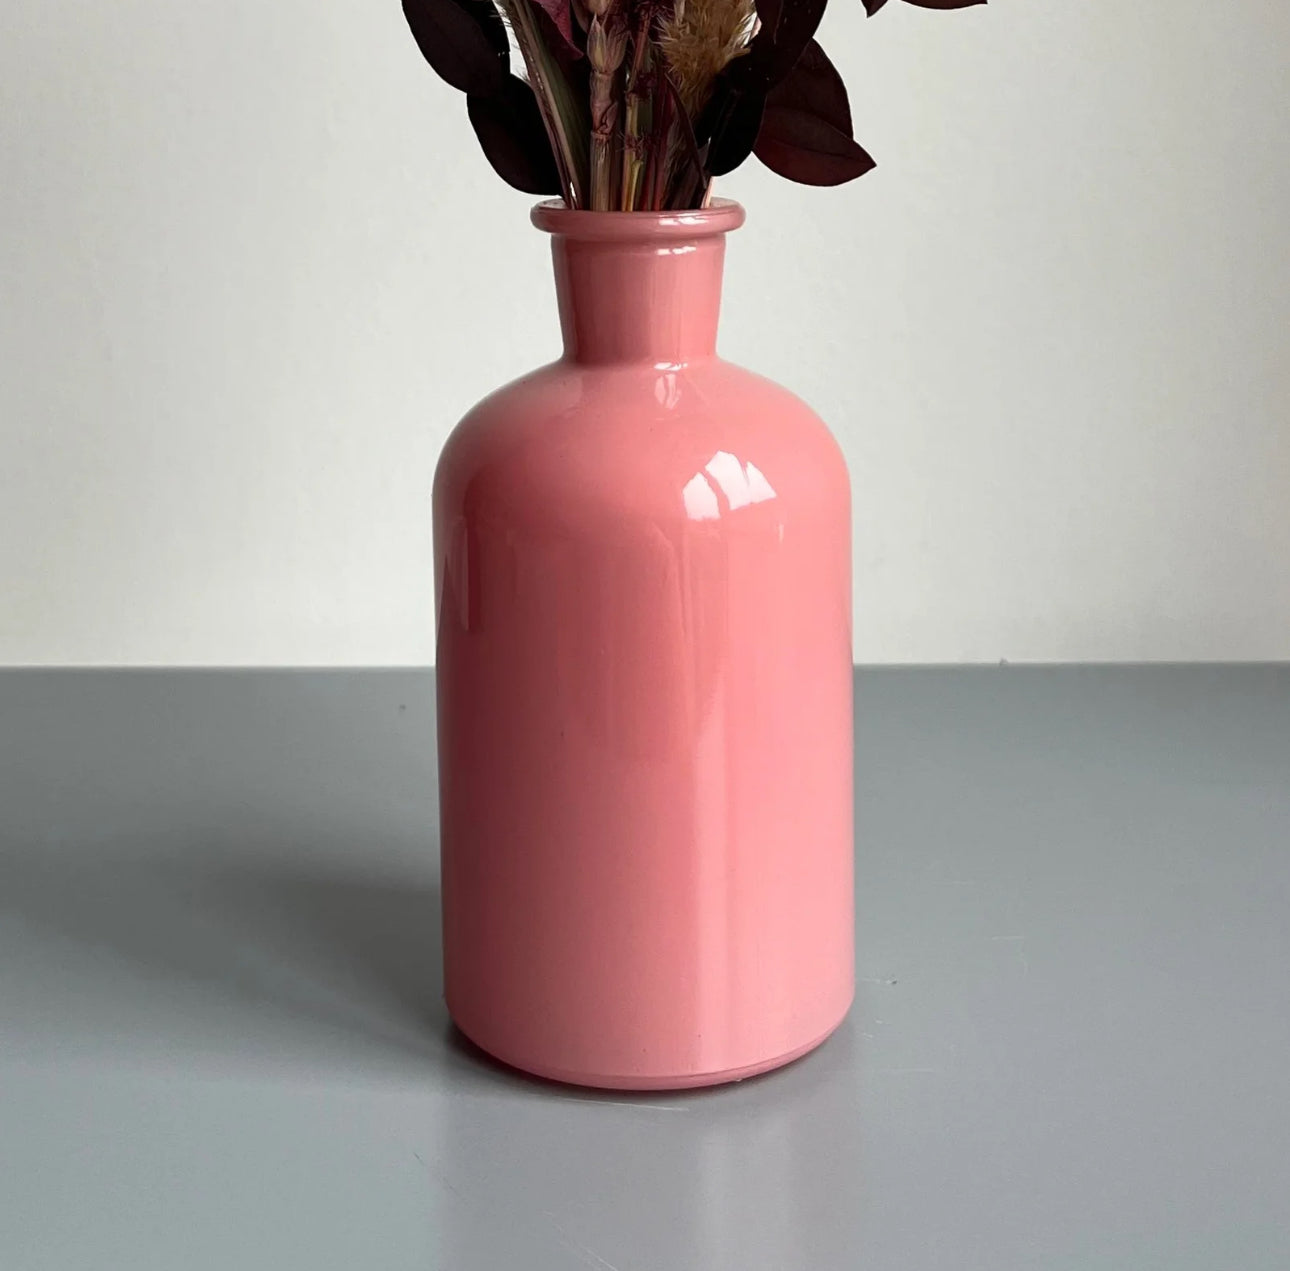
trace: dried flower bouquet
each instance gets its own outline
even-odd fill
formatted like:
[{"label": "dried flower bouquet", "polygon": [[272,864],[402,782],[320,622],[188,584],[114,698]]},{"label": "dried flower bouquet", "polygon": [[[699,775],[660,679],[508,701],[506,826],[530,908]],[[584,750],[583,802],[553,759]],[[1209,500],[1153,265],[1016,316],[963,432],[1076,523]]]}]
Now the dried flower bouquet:
[{"label": "dried flower bouquet", "polygon": [[[559,194],[570,208],[627,211],[685,209],[704,205],[714,179],[735,169],[752,153],[779,175],[809,185],[837,185],[865,174],[875,162],[854,139],[847,91],[839,74],[814,38],[827,0],[403,0],[404,12],[422,54],[442,79],[466,94],[468,114],[484,153],[498,174],[518,190],[541,195]],[[962,9],[986,0],[905,0],[925,9]],[[863,0],[871,17],[887,0]],[[512,71],[512,50],[518,50],[523,76]]]}]

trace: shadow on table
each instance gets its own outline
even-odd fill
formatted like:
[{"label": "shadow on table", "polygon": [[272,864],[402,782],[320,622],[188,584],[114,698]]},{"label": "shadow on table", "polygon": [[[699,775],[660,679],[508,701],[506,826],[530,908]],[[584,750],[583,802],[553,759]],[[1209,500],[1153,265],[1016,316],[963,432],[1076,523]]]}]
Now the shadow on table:
[{"label": "shadow on table", "polygon": [[[836,1168],[855,1132],[855,1034],[846,1028],[817,1054],[781,1073],[718,1090],[642,1095],[581,1090],[531,1079],[495,1063],[452,1029],[443,1003],[438,882],[384,857],[364,873],[351,863],[261,853],[263,859],[90,859],[76,857],[59,853],[0,854],[0,1055],[82,1066],[90,1086],[106,1071],[123,1069],[153,1078],[321,1084],[340,1092],[369,1084],[415,1092],[408,1133],[442,1199],[439,1234],[447,1266],[523,1266],[543,1249],[542,1265],[613,1265],[596,1248],[642,1250],[642,1265],[728,1267],[791,1265],[818,1212],[848,1214],[857,1209],[858,1174]],[[569,1210],[571,1196],[594,1197],[594,1221],[586,1212],[575,1226],[553,1216]],[[419,1098],[440,1095],[431,1114]],[[747,1196],[766,1198],[750,1210]],[[499,1202],[509,1219],[495,1221]]]},{"label": "shadow on table", "polygon": [[221,1073],[284,1068],[296,1073],[342,1070],[426,1075],[429,1067],[461,1089],[538,1090],[588,1101],[702,1098],[703,1092],[658,1096],[575,1090],[519,1073],[485,1054],[451,1024],[443,999],[440,894],[437,878],[413,875],[405,866],[364,873],[334,857],[244,851],[234,860],[195,852],[191,863],[106,856],[95,861],[55,851],[0,853],[0,1050],[39,1057],[115,1058],[214,1067]]},{"label": "shadow on table", "polygon": [[307,1067],[379,1058],[401,1067],[433,1062],[494,1079],[498,1071],[452,1030],[443,1004],[440,899],[437,879],[378,872],[367,874],[301,856],[177,862],[111,858],[94,861],[54,852],[5,853],[0,859],[0,939],[5,1025],[0,1045],[25,1051],[95,1054],[126,1051],[198,1054],[230,1060],[299,1062]]}]

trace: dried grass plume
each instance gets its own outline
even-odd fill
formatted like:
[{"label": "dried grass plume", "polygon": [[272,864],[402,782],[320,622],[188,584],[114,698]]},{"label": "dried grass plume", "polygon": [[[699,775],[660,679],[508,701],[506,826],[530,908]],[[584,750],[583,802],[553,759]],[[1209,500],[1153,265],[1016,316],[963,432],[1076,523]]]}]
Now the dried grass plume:
[{"label": "dried grass plume", "polygon": [[746,50],[756,26],[755,0],[677,0],[673,12],[659,24],[658,43],[668,63],[681,101],[692,118],[697,117],[707,103],[715,79],[722,69]]}]

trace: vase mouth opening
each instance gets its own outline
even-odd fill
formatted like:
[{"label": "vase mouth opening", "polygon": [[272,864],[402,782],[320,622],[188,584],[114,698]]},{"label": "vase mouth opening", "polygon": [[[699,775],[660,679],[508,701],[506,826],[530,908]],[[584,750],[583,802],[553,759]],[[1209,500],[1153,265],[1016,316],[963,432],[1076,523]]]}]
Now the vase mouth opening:
[{"label": "vase mouth opening", "polygon": [[740,227],[745,221],[745,209],[737,201],[715,198],[708,207],[686,210],[650,211],[590,211],[570,208],[561,200],[544,201],[533,207],[530,217],[534,226],[553,235],[585,241],[620,242],[654,242],[674,240],[691,240],[725,234]]}]

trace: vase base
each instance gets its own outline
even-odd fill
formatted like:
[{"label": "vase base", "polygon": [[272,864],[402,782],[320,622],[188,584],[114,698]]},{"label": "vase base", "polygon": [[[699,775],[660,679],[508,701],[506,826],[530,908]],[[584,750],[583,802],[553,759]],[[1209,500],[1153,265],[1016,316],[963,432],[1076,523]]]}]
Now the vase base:
[{"label": "vase base", "polygon": [[622,1091],[653,1092],[691,1089],[732,1083],[760,1075],[790,1064],[818,1048],[836,1031],[846,1017],[845,1010],[837,1021],[821,1034],[804,1044],[770,1058],[741,1066],[717,1070],[668,1074],[610,1074],[566,1069],[518,1060],[486,1045],[454,1018],[454,1023],[471,1043],[491,1058],[517,1071],[543,1080],[580,1087]]}]

